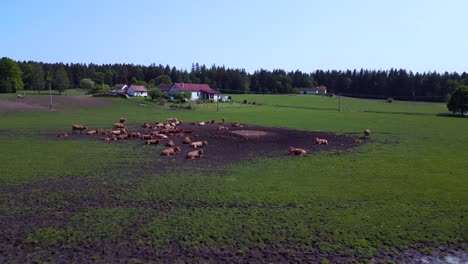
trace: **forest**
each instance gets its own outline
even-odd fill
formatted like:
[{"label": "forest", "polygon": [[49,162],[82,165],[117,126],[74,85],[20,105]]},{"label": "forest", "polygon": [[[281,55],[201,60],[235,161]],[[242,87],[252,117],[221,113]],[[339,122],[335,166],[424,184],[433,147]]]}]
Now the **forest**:
[{"label": "forest", "polygon": [[249,73],[242,69],[213,65],[209,67],[194,62],[189,70],[154,63],[148,66],[131,64],[105,64],[101,65],[77,63],[48,63],[29,61],[14,61],[5,57],[0,61],[0,92],[14,92],[20,90],[40,90],[48,89],[50,84],[51,88],[60,92],[69,88],[79,87],[83,80],[92,80],[97,86],[111,88],[117,83],[146,85],[149,89],[163,83],[183,82],[188,83],[204,83],[223,93],[242,93],[281,94],[298,93],[300,87],[312,87],[318,85],[325,85],[328,89],[328,94],[338,94],[366,98],[392,98],[401,100],[444,101],[461,85],[468,85],[468,73],[447,72],[441,73],[435,72],[414,72],[402,69],[372,70],[368,69],[338,70],[317,70],[313,72],[304,72],[300,70],[288,71],[281,69],[266,70],[262,69]]}]

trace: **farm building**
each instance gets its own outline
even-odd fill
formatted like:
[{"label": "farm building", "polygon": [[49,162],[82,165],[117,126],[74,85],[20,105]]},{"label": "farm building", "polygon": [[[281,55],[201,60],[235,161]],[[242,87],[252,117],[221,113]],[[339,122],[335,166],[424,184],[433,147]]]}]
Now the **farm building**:
[{"label": "farm building", "polygon": [[119,83],[120,84],[115,84],[114,87],[116,90],[117,92],[117,90],[121,92],[125,92],[126,90],[127,88],[128,90],[128,85]]},{"label": "farm building", "polygon": [[191,92],[191,98],[189,99],[194,100],[205,99],[217,101],[219,99],[220,93],[212,89],[209,85],[205,84],[180,83],[174,83],[171,87],[168,92],[170,94],[178,93],[187,91]]},{"label": "farm building", "polygon": [[148,91],[145,86],[139,85],[130,85],[126,91],[126,93],[130,96],[146,96],[148,95]]},{"label": "farm building", "polygon": [[159,89],[164,93],[167,93],[168,94],[170,89],[173,85],[174,84],[160,84],[156,87]]},{"label": "farm building", "polygon": [[327,94],[327,87],[322,85],[320,86],[313,87],[299,88],[300,94]]}]

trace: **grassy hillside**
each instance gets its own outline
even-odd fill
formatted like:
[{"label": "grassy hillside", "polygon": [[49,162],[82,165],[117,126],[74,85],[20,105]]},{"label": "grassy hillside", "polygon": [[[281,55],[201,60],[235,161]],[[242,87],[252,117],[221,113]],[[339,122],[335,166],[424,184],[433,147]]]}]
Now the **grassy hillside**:
[{"label": "grassy hillside", "polygon": [[[69,257],[75,260],[110,261],[128,248],[141,253],[137,256],[120,256],[129,260],[150,260],[158,256],[167,261],[199,260],[226,261],[284,260],[311,261],[392,260],[398,260],[406,249],[415,249],[426,254],[435,250],[450,253],[450,249],[468,250],[468,212],[467,171],[468,119],[436,116],[447,111],[443,104],[396,102],[390,104],[380,101],[342,98],[342,112],[335,111],[338,98],[307,96],[247,95],[233,95],[235,103],[221,103],[217,113],[215,103],[195,105],[195,110],[172,110],[146,100],[103,99],[103,105],[88,107],[70,104],[58,97],[56,111],[5,110],[0,107],[0,154],[3,158],[0,177],[1,219],[4,224],[0,229],[2,241],[16,237],[17,243],[2,243],[6,260],[17,260],[20,254],[27,260],[56,260],[54,253],[74,251]],[[315,131],[328,131],[359,136],[365,127],[373,130],[372,141],[350,151],[329,151],[300,158],[259,158],[212,168],[185,168],[176,164],[173,171],[158,170],[158,164],[166,161],[158,156],[150,156],[147,148],[131,142],[112,144],[89,140],[59,140],[54,136],[56,132],[69,130],[70,124],[79,123],[94,127],[108,128],[121,117],[125,117],[132,128],[146,121],[161,121],[173,116],[185,121],[218,120],[223,116],[228,120],[257,125]],[[38,95],[29,102],[47,105],[47,98]],[[0,100],[14,100],[13,95],[1,95]],[[244,99],[257,104],[242,104]]]}]

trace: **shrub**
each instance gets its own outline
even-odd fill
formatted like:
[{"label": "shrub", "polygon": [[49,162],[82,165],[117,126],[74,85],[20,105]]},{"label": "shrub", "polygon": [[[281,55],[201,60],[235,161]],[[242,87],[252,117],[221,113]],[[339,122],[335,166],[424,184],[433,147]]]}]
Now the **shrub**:
[{"label": "shrub", "polygon": [[104,93],[108,93],[110,92],[110,88],[109,85],[103,84],[98,84],[100,85],[95,85],[92,89],[88,90],[87,94],[91,94]]},{"label": "shrub", "polygon": [[392,98],[388,98],[386,99],[387,103],[391,103],[395,100]]},{"label": "shrub", "polygon": [[95,86],[95,82],[88,78],[83,78],[85,79],[80,80],[80,88],[84,89],[89,90],[93,89]]},{"label": "shrub", "polygon": [[156,88],[152,88],[148,93],[148,94],[152,99],[153,100],[162,98],[163,94],[162,96],[162,91],[160,89]]}]

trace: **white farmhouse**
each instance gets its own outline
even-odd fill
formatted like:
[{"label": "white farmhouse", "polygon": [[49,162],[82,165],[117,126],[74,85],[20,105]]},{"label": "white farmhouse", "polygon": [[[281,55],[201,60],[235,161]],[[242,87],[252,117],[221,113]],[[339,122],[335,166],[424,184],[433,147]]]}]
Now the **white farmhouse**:
[{"label": "white farmhouse", "polygon": [[169,88],[168,94],[173,94],[187,91],[191,92],[191,95],[190,100],[199,100],[204,99],[217,101],[218,100],[220,96],[219,92],[216,91],[212,89],[209,85],[205,84],[182,83],[174,83],[170,89]]},{"label": "white farmhouse", "polygon": [[327,87],[323,85],[319,86],[313,87],[309,87],[299,88],[300,94],[316,94],[314,95],[323,94],[327,94]]},{"label": "white farmhouse", "polygon": [[139,85],[130,85],[126,91],[126,93],[130,96],[146,96],[148,95],[148,91],[145,86]]}]

